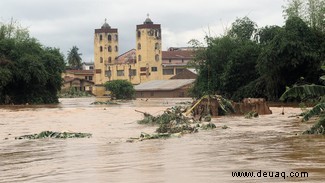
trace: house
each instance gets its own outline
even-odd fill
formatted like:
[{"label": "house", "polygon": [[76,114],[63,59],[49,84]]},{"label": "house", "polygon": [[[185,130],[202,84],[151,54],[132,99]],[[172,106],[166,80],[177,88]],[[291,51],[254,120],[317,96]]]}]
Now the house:
[{"label": "house", "polygon": [[191,87],[195,80],[196,79],[175,79],[171,80],[154,80],[143,83],[140,84],[135,86],[136,93],[136,97],[139,98],[172,98],[185,97],[189,97],[188,93],[188,89]]},{"label": "house", "polygon": [[195,79],[197,78],[197,74],[194,69],[183,69],[182,71],[175,75],[170,78],[171,79]]},{"label": "house", "polygon": [[63,85],[61,88],[62,91],[69,89],[69,87],[73,87],[77,90],[82,91],[87,91],[91,93],[93,92],[94,82],[93,83],[94,70],[67,70],[63,73],[62,74],[63,81]]},{"label": "house", "polygon": [[94,70],[94,62],[83,62],[82,65],[82,70]]},{"label": "house", "polygon": [[94,82],[84,79],[69,77],[70,76],[66,76],[65,78],[64,76],[64,81],[62,87],[61,86],[61,91],[67,91],[73,88],[77,91],[85,91],[91,93],[92,93],[92,89],[94,84]]}]

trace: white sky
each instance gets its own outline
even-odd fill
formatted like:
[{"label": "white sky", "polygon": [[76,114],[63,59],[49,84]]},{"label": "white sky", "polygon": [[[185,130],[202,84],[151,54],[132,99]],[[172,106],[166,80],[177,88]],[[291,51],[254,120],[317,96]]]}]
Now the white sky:
[{"label": "white sky", "polygon": [[93,45],[94,29],[99,28],[103,25],[105,17],[112,28],[118,28],[119,34],[119,40],[120,54],[135,47],[135,33],[136,25],[144,23],[148,12],[153,22],[162,26],[162,38],[163,50],[172,47],[188,46],[187,42],[192,39],[197,39],[202,41],[204,36],[208,33],[215,36],[223,34],[235,19],[247,16],[256,23],[260,27],[267,25],[283,25],[284,21],[282,14],[282,7],[285,3],[284,0],[0,0],[0,22],[8,23],[12,17],[29,30],[31,35],[40,41],[43,45],[53,47],[60,48],[61,52],[66,56],[68,50],[77,45],[84,61],[93,61]]}]

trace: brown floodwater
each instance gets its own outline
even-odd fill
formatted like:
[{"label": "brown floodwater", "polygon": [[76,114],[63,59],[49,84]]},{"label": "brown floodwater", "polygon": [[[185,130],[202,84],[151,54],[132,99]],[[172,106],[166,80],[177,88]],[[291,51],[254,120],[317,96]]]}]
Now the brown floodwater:
[{"label": "brown floodwater", "polygon": [[[34,182],[38,183],[49,182],[122,182],[130,183],[137,182],[145,183],[182,182],[188,183],[225,182],[246,183],[259,182],[324,182],[325,174],[325,136],[301,135],[301,132],[309,128],[312,123],[302,123],[295,117],[289,117],[302,111],[298,108],[284,108],[285,115],[281,115],[282,108],[272,107],[273,114],[261,116],[254,119],[246,119],[242,116],[231,116],[215,118],[211,121],[216,124],[217,128],[213,130],[184,135],[180,138],[152,140],[130,143],[125,141],[131,137],[139,137],[141,132],[154,133],[155,127],[137,124],[137,120],[142,119],[143,115],[134,110],[144,111],[154,115],[162,113],[164,109],[182,101],[186,101],[190,99],[153,99],[122,102],[118,105],[110,105],[94,106],[89,104],[96,98],[84,98],[80,99],[60,99],[61,103],[57,105],[29,106],[0,106],[0,182],[6,183],[15,182]],[[28,134],[38,133],[45,130],[92,133],[92,138],[80,139],[57,139],[15,140],[15,137]],[[254,172],[255,177],[233,177],[231,172]],[[291,172],[308,172],[308,177],[286,177]],[[263,177],[263,172],[274,172],[274,177]],[[275,177],[277,172],[285,177]],[[223,129],[224,124],[230,128]]]}]

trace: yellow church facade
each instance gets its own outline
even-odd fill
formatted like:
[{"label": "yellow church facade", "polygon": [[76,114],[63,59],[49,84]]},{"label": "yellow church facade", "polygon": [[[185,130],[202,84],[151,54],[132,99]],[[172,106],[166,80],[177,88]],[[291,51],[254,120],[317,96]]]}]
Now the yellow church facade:
[{"label": "yellow church facade", "polygon": [[94,81],[95,85],[92,92],[97,96],[102,96],[106,93],[104,85],[106,82],[114,80],[127,80],[135,85],[153,80],[165,80],[170,78],[176,74],[178,70],[184,68],[184,64],[178,64],[178,67],[171,67],[171,58],[168,57],[167,64],[163,64],[163,57],[161,31],[161,24],[154,24],[149,17],[141,24],[136,26],[135,37],[136,35],[136,45],[135,49],[130,50],[123,54],[119,55],[119,41],[118,30],[117,28],[113,28],[105,21],[105,22],[100,29],[95,29],[94,40]]}]

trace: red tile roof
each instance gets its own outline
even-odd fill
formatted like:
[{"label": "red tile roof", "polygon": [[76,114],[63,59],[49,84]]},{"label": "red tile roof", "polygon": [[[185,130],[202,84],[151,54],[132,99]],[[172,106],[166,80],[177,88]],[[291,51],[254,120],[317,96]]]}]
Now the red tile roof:
[{"label": "red tile roof", "polygon": [[163,60],[170,59],[192,59],[194,57],[194,53],[193,51],[177,50],[175,51],[163,51],[162,54],[162,58]]},{"label": "red tile roof", "polygon": [[124,53],[117,57],[117,60],[116,58],[115,63],[120,64],[132,64],[136,62],[136,50],[134,49],[132,49]]},{"label": "red tile roof", "polygon": [[66,70],[66,73],[78,74],[83,75],[90,75],[94,74],[94,70]]}]

